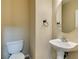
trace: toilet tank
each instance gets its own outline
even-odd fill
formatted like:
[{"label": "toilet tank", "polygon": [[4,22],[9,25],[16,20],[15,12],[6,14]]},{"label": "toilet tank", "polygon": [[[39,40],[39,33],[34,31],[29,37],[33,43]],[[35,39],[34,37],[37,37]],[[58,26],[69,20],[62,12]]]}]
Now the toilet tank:
[{"label": "toilet tank", "polygon": [[11,54],[12,54],[20,52],[23,48],[23,40],[19,40],[17,41],[7,42],[8,53]]}]

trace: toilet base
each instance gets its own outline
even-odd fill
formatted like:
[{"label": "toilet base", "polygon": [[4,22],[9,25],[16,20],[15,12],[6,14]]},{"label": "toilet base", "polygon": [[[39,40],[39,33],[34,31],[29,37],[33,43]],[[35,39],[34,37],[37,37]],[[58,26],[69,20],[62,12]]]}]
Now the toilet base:
[{"label": "toilet base", "polygon": [[26,56],[25,54],[25,59],[31,59],[30,55],[28,53]]}]

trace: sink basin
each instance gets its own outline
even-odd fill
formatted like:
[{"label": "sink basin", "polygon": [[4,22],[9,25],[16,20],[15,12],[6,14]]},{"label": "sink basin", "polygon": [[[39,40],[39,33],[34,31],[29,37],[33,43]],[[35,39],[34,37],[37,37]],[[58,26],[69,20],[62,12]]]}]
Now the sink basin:
[{"label": "sink basin", "polygon": [[68,41],[63,41],[63,39],[52,39],[54,40],[50,40],[49,42],[53,48],[55,48],[57,51],[57,59],[64,59],[64,52],[68,52],[69,51],[77,46],[77,43],[72,42]]},{"label": "sink basin", "polygon": [[71,42],[70,41],[64,42],[60,39],[52,39],[54,40],[50,40],[49,42],[52,46],[53,47],[57,49],[61,49],[65,51],[69,51],[77,46],[77,43]]}]

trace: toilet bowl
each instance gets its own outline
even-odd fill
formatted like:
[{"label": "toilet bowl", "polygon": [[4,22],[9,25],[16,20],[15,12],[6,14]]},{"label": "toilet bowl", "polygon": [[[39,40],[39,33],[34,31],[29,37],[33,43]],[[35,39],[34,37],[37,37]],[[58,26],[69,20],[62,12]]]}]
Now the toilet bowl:
[{"label": "toilet bowl", "polygon": [[25,59],[25,58],[24,54],[20,52],[20,53],[13,54],[8,58],[11,59]]},{"label": "toilet bowl", "polygon": [[9,59],[25,59],[25,55],[21,52],[23,48],[23,40],[19,40],[17,41],[7,42],[7,45],[8,51],[10,55]]}]

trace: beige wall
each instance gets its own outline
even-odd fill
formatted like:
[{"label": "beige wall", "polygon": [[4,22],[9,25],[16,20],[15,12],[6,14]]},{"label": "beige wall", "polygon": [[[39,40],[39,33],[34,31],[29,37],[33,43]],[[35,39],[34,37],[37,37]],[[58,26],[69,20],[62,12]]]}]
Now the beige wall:
[{"label": "beige wall", "polygon": [[[78,38],[77,38],[77,29],[75,29],[75,21],[76,19],[75,19],[75,11],[78,9],[78,6],[77,6],[78,4],[77,4],[77,0],[70,0],[69,2],[66,3],[62,6],[63,9],[62,10],[63,12],[62,12],[62,17],[63,19],[62,19],[62,30],[63,30],[63,32],[70,32],[70,33],[64,33],[65,37],[68,38],[68,40],[72,41],[72,42],[75,42],[78,43]],[[78,59],[78,51],[77,51],[77,48],[73,49],[74,50],[74,52],[71,52],[69,53],[68,59]],[[71,32],[71,31],[73,31]],[[75,29],[75,30],[74,29]]]},{"label": "beige wall", "polygon": [[[53,48],[51,51],[51,48],[48,41],[53,38],[54,38],[53,35],[54,32],[55,34],[55,25],[53,24],[57,24],[55,22],[55,15],[54,11],[56,10],[54,8],[55,4],[53,7],[52,3],[53,4],[52,0],[32,0],[34,1],[30,0],[30,7],[31,5],[30,9],[31,7],[30,12],[31,18],[29,19],[31,19],[30,23],[31,21],[30,27],[31,25],[30,32],[31,36],[30,43],[30,53],[32,57],[32,59],[51,59],[51,57],[54,59],[56,58],[55,50]],[[48,25],[46,28],[43,24],[43,19],[47,19],[48,23]],[[53,33],[52,31],[53,29]],[[52,52],[52,55],[51,53]]]},{"label": "beige wall", "polygon": [[[25,43],[24,50],[25,54],[28,52],[25,52],[30,50],[30,55],[31,53],[32,59],[50,59],[51,55],[52,55],[52,58],[51,59],[56,59],[56,53],[54,49],[53,50],[53,47],[51,52],[51,48],[48,42],[50,39],[55,38],[55,36],[54,36],[56,33],[56,22],[55,18],[56,20],[55,12],[56,14],[56,9],[59,3],[57,2],[60,0],[52,0],[54,1],[50,0],[37,0],[39,1],[35,0],[29,0],[31,1],[27,0],[2,0],[2,20],[1,18],[2,22],[2,57],[3,59],[7,59],[7,54],[6,47],[4,43],[6,43],[6,40],[3,39],[3,30],[4,28],[9,26],[12,27],[24,27],[26,31],[25,34],[26,35],[25,39]],[[49,25],[47,27],[43,26],[42,21],[43,18],[47,19]],[[29,38],[30,40],[30,46],[29,45]],[[29,46],[30,48],[29,50]],[[52,51],[52,54],[51,53]]]},{"label": "beige wall", "polygon": [[[74,17],[71,16],[66,18],[65,18],[66,20],[64,20],[64,22],[62,21],[62,22],[64,25],[63,25],[64,30],[66,30],[67,31],[67,29],[69,30],[69,28],[71,29],[71,27],[73,27],[74,26],[75,27],[75,25],[73,25],[73,26],[69,27],[66,29],[66,27],[64,27],[64,26],[69,26],[71,24],[71,22],[67,23],[69,20],[68,18],[70,18],[72,20],[74,18],[74,21],[73,20],[74,24],[76,23],[74,22],[75,21],[75,18],[74,18],[75,17],[75,10],[77,9],[77,0],[70,0],[70,2],[66,4],[71,9],[73,8],[73,10],[71,11],[71,10],[69,10],[71,13],[74,12]],[[56,33],[56,28],[57,26],[56,26],[56,17],[55,16],[56,16],[56,11],[59,5],[60,5],[59,0],[53,0],[53,8],[55,9],[53,10],[53,24],[54,26],[52,27],[53,28],[53,38],[56,38],[57,33]],[[76,42],[77,43],[78,42],[78,39],[77,39],[77,29],[75,30],[72,29],[73,31],[69,33],[63,33],[67,39],[68,38],[68,40],[72,41],[72,42]],[[77,51],[77,48],[73,49],[72,51],[74,51],[74,52],[71,52],[69,53],[68,59],[79,59],[77,58],[78,57],[78,51]],[[55,55],[56,56],[56,53],[55,50],[52,48],[52,51],[54,51],[52,52],[52,58],[56,59]],[[66,11],[66,9],[65,8],[67,8],[67,7],[64,7],[65,11]],[[68,10],[67,10],[67,14],[68,14]],[[67,22],[65,21],[68,20]],[[71,5],[69,6],[69,5]],[[67,24],[69,24],[67,25]],[[55,13],[55,14],[54,13]],[[67,15],[68,16],[68,15]],[[66,16],[65,16],[66,17]],[[70,18],[71,17],[71,18]],[[72,18],[72,19],[71,18]]]},{"label": "beige wall", "polygon": [[[36,42],[35,48],[36,46],[35,54],[36,52],[35,56],[35,59],[51,59],[51,57],[50,48],[51,48],[49,44],[49,40],[52,39],[52,21],[53,23],[52,18],[52,0],[36,0],[36,38],[35,42],[36,40],[35,44]],[[43,23],[43,19],[46,19],[48,23],[48,26],[44,26]]]},{"label": "beige wall", "polygon": [[63,32],[70,32],[75,29],[75,19],[76,21],[75,17],[75,13],[78,8],[77,4],[78,6],[77,0],[72,0],[66,3],[62,6],[62,12],[63,10],[62,15],[62,28]]},{"label": "beige wall", "polygon": [[24,45],[24,49],[23,50],[24,54],[28,53],[29,49],[29,44],[28,46],[29,42],[29,25],[30,27],[29,22],[29,2],[28,4],[29,0],[2,0],[1,2],[2,6],[1,4],[1,11],[2,9],[1,13],[2,11],[1,15],[2,14],[1,18],[2,22],[1,20],[2,26],[1,24],[2,27],[2,59],[7,59],[8,56],[6,55],[8,55],[6,49],[7,51],[6,42],[8,40],[4,40],[3,37],[4,39],[3,34],[3,30],[7,27],[19,27],[24,28],[25,32]]},{"label": "beige wall", "polygon": [[[26,43],[24,47],[25,47],[24,50],[25,54],[27,50],[28,52],[29,50],[28,44],[29,36],[30,34],[30,53],[32,57],[32,59],[38,58],[40,59],[40,58],[44,59],[48,58],[46,59],[50,58],[51,55],[50,50],[49,44],[48,42],[52,37],[54,38],[52,33],[52,29],[54,34],[55,32],[55,25],[53,24],[57,24],[53,21],[55,21],[54,17],[55,19],[54,6],[52,4],[52,0],[42,0],[44,1],[40,0],[36,1],[37,0],[29,0],[31,1],[25,0],[2,0],[2,30],[6,27],[24,27],[26,31],[25,36],[26,34],[25,43]],[[3,59],[7,59],[7,54],[8,54],[6,50],[8,50],[5,48],[7,48],[4,43],[6,43],[6,40],[2,39],[2,56]],[[46,18],[49,24],[48,27],[42,27],[42,18]],[[54,50],[52,50],[53,54],[54,55],[52,55],[54,59],[55,59],[54,56],[55,58],[54,54]],[[2,37],[3,39],[3,30],[2,32]],[[30,10],[29,8],[30,5]],[[53,13],[52,11],[53,9]],[[30,15],[30,19],[29,17]],[[38,6],[35,6],[36,5]]]},{"label": "beige wall", "polygon": [[30,54],[32,59],[35,59],[35,50],[36,46],[35,48],[35,41],[36,43],[35,38],[36,34],[35,33],[35,24],[36,26],[35,22],[36,18],[35,20],[35,0],[30,0],[29,4],[30,8]]},{"label": "beige wall", "polygon": [[[62,10],[62,1],[60,0],[53,0],[52,6],[53,4],[53,11],[52,9],[53,14],[52,12],[53,16],[52,15],[53,20],[52,18],[53,22],[52,21],[53,25],[53,28],[52,26],[53,30],[53,38],[55,38],[59,35],[60,35],[57,30],[58,29],[57,25],[57,21],[55,21],[59,19],[60,21],[62,17],[62,13],[61,15],[62,11],[61,8]],[[57,14],[57,12],[58,12],[58,13]],[[59,17],[59,15],[60,15],[60,16]],[[62,21],[61,20],[61,22],[62,22]]]},{"label": "beige wall", "polygon": [[78,59],[78,51],[74,52],[69,53],[69,55],[68,59]]}]

